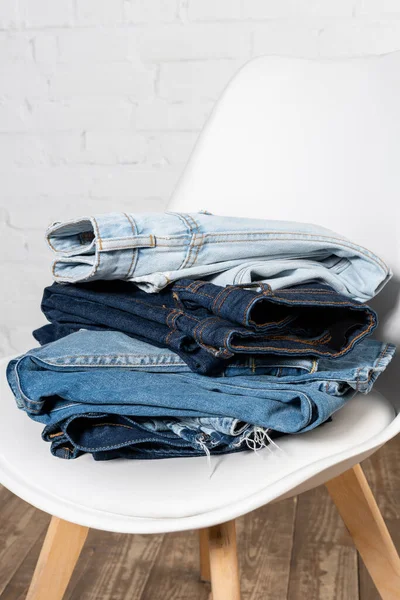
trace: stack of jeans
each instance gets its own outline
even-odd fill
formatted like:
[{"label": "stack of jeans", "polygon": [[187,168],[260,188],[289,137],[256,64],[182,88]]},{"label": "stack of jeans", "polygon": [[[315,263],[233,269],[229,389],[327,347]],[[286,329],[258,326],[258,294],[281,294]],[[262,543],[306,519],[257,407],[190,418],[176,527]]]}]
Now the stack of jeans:
[{"label": "stack of jeans", "polygon": [[54,283],[43,291],[42,310],[50,323],[33,332],[41,346],[9,362],[7,376],[18,406],[33,419],[44,424],[43,439],[51,443],[51,453],[67,460],[90,452],[97,461],[120,457],[145,459],[219,454],[265,447],[279,435],[306,432],[328,421],[356,392],[367,393],[393,356],[395,347],[370,338],[377,324],[377,314],[364,303],[380,291],[391,276],[389,268],[375,254],[324,228],[301,223],[220,217],[205,213],[125,214],[113,213],[52,224],[45,236],[56,257],[53,267]]}]

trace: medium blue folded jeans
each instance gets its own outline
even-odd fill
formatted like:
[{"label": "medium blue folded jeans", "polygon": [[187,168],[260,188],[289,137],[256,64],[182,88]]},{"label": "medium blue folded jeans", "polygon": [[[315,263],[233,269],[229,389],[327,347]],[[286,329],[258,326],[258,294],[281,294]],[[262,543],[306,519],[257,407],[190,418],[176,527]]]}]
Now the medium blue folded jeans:
[{"label": "medium blue folded jeans", "polygon": [[[299,433],[312,429],[323,423],[358,392],[367,393],[390,361],[396,348],[392,345],[366,338],[349,353],[335,360],[323,358],[306,360],[298,357],[249,356],[229,365],[220,377],[205,377],[191,372],[185,362],[173,352],[144,343],[118,332],[82,330],[39,348],[35,348],[10,362],[7,369],[7,377],[18,406],[33,419],[45,424],[44,438],[52,442],[55,454],[76,456],[81,451],[99,452],[98,458],[113,458],[109,453],[126,448],[133,458],[135,454],[131,426],[139,426],[151,435],[156,431],[170,431],[185,439],[178,427],[183,427],[192,442],[201,442],[195,447],[199,452],[206,446],[208,450],[229,451],[240,448],[253,426],[268,432]],[[163,422],[164,427],[153,426],[156,418]],[[153,447],[148,453],[149,457],[158,457]],[[195,437],[206,432],[210,433],[210,438]],[[175,455],[189,450],[175,448]],[[227,439],[222,436],[235,436],[237,440]]]},{"label": "medium blue folded jeans", "polygon": [[318,281],[326,284],[338,292],[363,302],[377,294],[391,276],[391,271],[383,261],[372,252],[325,228],[312,224],[270,220],[216,216],[204,213],[168,213],[140,214],[112,213],[80,218],[65,222],[51,224],[46,233],[46,240],[56,256],[53,266],[54,281],[72,283],[97,279],[125,279],[133,281],[147,291],[154,292],[181,278],[202,279],[211,276],[220,285],[248,283],[257,280],[266,282],[274,289],[293,286],[308,281]]},{"label": "medium blue folded jeans", "polygon": [[372,309],[317,283],[273,291],[267,284],[262,284],[260,293],[237,286],[220,287],[206,281],[181,280],[157,294],[146,294],[133,283],[122,281],[104,281],[73,285],[55,284],[45,289],[41,308],[51,324],[35,331],[34,336],[41,344],[50,342],[81,328],[118,330],[142,340],[170,348],[179,354],[194,372],[209,374],[223,370],[227,361],[236,355],[260,353],[286,355],[339,357],[347,353],[376,327],[377,317]]}]

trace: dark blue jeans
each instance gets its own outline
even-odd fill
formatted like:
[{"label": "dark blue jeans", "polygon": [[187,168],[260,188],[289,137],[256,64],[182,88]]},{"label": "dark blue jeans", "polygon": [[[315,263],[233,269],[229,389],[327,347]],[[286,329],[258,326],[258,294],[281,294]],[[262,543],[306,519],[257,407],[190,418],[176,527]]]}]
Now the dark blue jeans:
[{"label": "dark blue jeans", "polygon": [[[146,426],[147,419],[136,418],[125,415],[114,415],[97,413],[73,416],[55,425],[46,426],[41,436],[44,440],[51,443],[51,451],[54,456],[66,459],[73,459],[90,452],[95,460],[108,460],[116,458],[145,459],[159,459],[177,457],[205,456],[207,453],[204,448],[206,447],[210,455],[224,454],[246,450],[250,448],[240,438],[223,434],[215,431],[210,435],[206,435],[199,430],[195,431],[187,427],[181,427],[179,436],[171,430],[155,431],[150,431]],[[275,432],[270,434],[276,437],[280,434]],[[253,444],[256,448],[258,444],[253,440]]]},{"label": "dark blue jeans", "polygon": [[72,285],[56,283],[45,289],[41,308],[51,324],[34,331],[34,336],[42,344],[53,341],[80,329],[113,329],[162,347],[169,347],[182,357],[192,370],[204,374],[221,372],[231,358],[238,354],[262,354],[311,356],[333,358],[341,356],[350,351],[356,343],[372,332],[377,323],[376,313],[367,306],[341,295],[324,285],[314,284],[273,291],[267,284],[257,284],[261,292],[238,286],[220,287],[208,282],[184,279],[156,294],[148,294],[129,282],[116,280]]}]

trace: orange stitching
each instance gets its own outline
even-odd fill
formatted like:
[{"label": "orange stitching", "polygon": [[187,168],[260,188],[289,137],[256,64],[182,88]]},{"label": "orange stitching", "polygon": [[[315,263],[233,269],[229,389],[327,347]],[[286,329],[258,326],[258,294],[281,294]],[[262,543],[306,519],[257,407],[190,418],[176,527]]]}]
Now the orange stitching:
[{"label": "orange stitching", "polygon": [[[361,337],[365,337],[370,331],[374,324],[374,319],[373,321],[372,315],[368,315],[370,318],[370,324],[366,330],[360,333],[341,351],[337,353],[333,354],[330,352],[323,352],[314,350],[315,353],[322,356],[331,356],[338,357],[344,354],[348,350],[353,347],[356,341]],[[264,346],[259,347],[255,346],[251,346],[250,349],[253,350],[272,350],[276,352],[277,348],[273,346],[272,347]],[[304,351],[300,349],[283,349],[283,353],[297,353],[297,354]],[[233,349],[240,349],[249,350],[249,346],[236,346],[232,344]]]},{"label": "orange stitching", "polygon": [[254,320],[250,319],[249,321],[249,325],[251,325],[251,324],[255,327],[259,328],[264,327],[271,324],[279,325],[285,322],[286,321],[290,322],[293,318],[293,316],[292,315],[288,315],[279,321],[273,321],[265,322],[261,324],[256,323]]},{"label": "orange stitching", "polygon": [[177,311],[173,311],[176,313],[174,314],[173,314],[171,326],[171,330],[166,337],[165,342],[166,344],[170,343],[170,339],[172,335],[176,332],[177,328],[177,326],[176,322],[181,313]]},{"label": "orange stitching", "polygon": [[282,340],[293,341],[297,343],[316,346],[317,345],[324,344],[330,341],[332,337],[329,333],[325,333],[325,334],[316,340],[297,339],[289,336],[268,336],[271,341]]},{"label": "orange stitching", "polygon": [[[220,317],[211,317],[206,319],[199,322],[196,326],[193,331],[194,338],[195,340],[197,335],[198,336],[198,340],[200,343],[204,343],[202,338],[202,334],[205,327],[210,323],[214,321],[218,321]],[[196,330],[200,327],[199,331]]]},{"label": "orange stitching", "polygon": [[[223,299],[224,297],[229,295],[234,288],[232,288],[225,287],[219,292],[218,292],[213,302],[211,307],[211,311],[216,314],[219,314],[220,309],[223,304]],[[218,306],[219,301],[220,305]]]},{"label": "orange stitching", "polygon": [[246,325],[247,313],[248,310],[251,304],[257,300],[263,299],[264,301],[265,299],[262,295],[258,294],[255,294],[254,296],[248,303],[244,310],[242,322],[243,325]]},{"label": "orange stitching", "polygon": [[[203,246],[204,242],[204,234],[200,234],[201,238],[200,241],[201,242],[197,244],[195,254],[194,256],[191,264],[190,267],[193,267],[196,262],[201,247]],[[197,242],[197,238],[196,236],[196,240]]]},{"label": "orange stitching", "polygon": [[222,299],[217,309],[216,309],[220,315],[222,307],[223,306],[226,300],[231,293],[232,292],[238,289],[235,287],[231,287]]},{"label": "orange stitching", "polygon": [[223,293],[225,293],[227,288],[225,287],[223,287],[217,294],[214,299],[213,303],[211,307],[212,312],[213,311],[215,310],[215,306],[218,300]]},{"label": "orange stitching", "polygon": [[[189,245],[189,251],[186,257],[181,265],[178,270],[184,269],[189,262],[193,249],[196,238],[196,235],[193,230],[193,225],[198,231],[200,227],[199,225],[190,214],[182,213],[173,213],[183,220],[186,225],[189,229],[189,233],[191,234],[191,239]],[[191,219],[192,223],[189,223],[189,219]]]},{"label": "orange stitching", "polygon": [[[178,269],[179,270],[183,269],[186,265],[188,261],[192,251],[193,237],[193,231],[192,226],[186,218],[186,215],[183,213],[171,213],[173,214],[182,220],[186,226],[189,230],[189,235],[190,233],[191,238],[189,243],[188,252],[181,265]],[[187,241],[185,240],[183,245],[187,247]]]},{"label": "orange stitching", "polygon": [[[194,281],[185,289],[188,289],[193,292],[197,292],[199,288],[203,285],[203,281]],[[183,285],[182,287],[184,287]]]}]

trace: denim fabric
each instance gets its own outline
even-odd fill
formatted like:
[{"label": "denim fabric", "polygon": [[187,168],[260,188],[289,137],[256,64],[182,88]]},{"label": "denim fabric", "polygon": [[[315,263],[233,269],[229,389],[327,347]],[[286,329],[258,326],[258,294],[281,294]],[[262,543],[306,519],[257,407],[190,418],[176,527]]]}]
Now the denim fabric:
[{"label": "denim fabric", "polygon": [[156,459],[180,457],[203,456],[208,453],[213,455],[233,452],[247,449],[246,440],[250,438],[254,427],[246,426],[246,436],[232,436],[213,431],[207,434],[198,427],[177,419],[159,419],[149,420],[120,415],[94,414],[72,416],[59,423],[47,426],[43,429],[42,438],[51,444],[51,453],[59,458],[74,459],[85,453],[91,453],[95,460],[108,460],[116,458],[145,459]]},{"label": "denim fabric", "polygon": [[52,268],[55,281],[71,283],[93,279],[130,279],[147,291],[156,292],[172,282],[182,278],[203,279],[207,276],[217,278],[216,282],[222,285],[244,283],[261,279],[275,289],[294,286],[307,281],[318,281],[326,284],[340,293],[364,302],[375,295],[391,277],[391,271],[382,260],[370,251],[323,227],[304,223],[217,216],[200,213],[189,214],[168,212],[151,214],[133,214],[113,213],[80,218],[62,223],[55,223],[48,228],[45,239],[57,256]]},{"label": "denim fabric", "polygon": [[[91,415],[113,415],[151,420],[160,417],[164,419],[219,419],[221,424],[226,418],[239,429],[242,423],[284,433],[295,433],[310,430],[324,422],[357,392],[367,393],[380,373],[384,370],[394,354],[395,346],[370,339],[363,340],[352,352],[335,360],[325,358],[310,360],[307,367],[305,360],[283,358],[281,373],[278,357],[252,357],[247,364],[229,367],[220,377],[205,377],[189,371],[187,365],[171,352],[154,347],[117,332],[86,331],[82,330],[40,348],[36,348],[8,363],[7,377],[19,408],[26,411],[31,418],[61,432],[61,424],[69,419]],[[226,421],[223,427],[230,427]]]},{"label": "denim fabric", "polygon": [[376,315],[369,307],[351,300],[322,285],[303,285],[273,292],[269,286],[261,283],[261,293],[235,286],[223,288],[210,283],[188,279],[179,281],[158,294],[147,294],[131,283],[123,281],[95,282],[73,285],[54,284],[45,290],[41,309],[52,324],[35,331],[34,336],[43,345],[81,328],[118,330],[143,340],[171,348],[183,358],[193,371],[205,374],[217,373],[223,369],[227,360],[238,354],[255,353],[338,357],[349,351],[376,327]]}]

